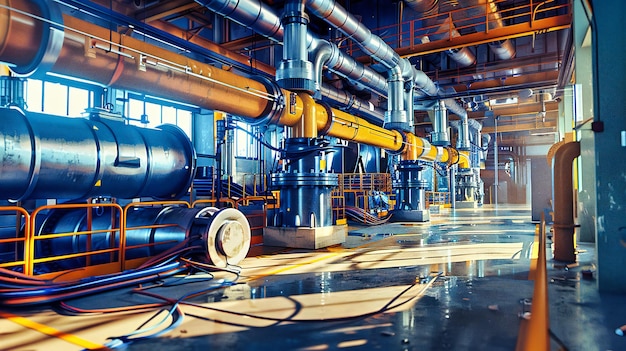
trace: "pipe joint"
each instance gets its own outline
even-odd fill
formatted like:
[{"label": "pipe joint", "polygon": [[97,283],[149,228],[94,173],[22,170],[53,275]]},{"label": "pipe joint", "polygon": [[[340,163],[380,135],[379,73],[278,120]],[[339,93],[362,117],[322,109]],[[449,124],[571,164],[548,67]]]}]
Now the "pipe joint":
[{"label": "pipe joint", "polygon": [[38,50],[30,62],[22,66],[14,66],[10,68],[16,75],[24,77],[33,75],[42,76],[52,69],[61,51],[64,39],[64,32],[62,28],[63,22],[63,17],[58,5],[44,0],[34,0],[33,2],[38,6],[41,12],[40,16],[49,21],[41,21],[41,42]]}]

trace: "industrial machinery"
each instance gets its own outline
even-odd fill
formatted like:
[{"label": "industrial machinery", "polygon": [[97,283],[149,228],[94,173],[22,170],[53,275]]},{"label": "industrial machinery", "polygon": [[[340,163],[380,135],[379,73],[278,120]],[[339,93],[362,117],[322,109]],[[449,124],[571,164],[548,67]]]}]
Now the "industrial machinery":
[{"label": "industrial machinery", "polygon": [[391,220],[399,222],[401,221],[412,222],[426,222],[430,220],[430,216],[425,204],[425,193],[427,182],[422,175],[423,168],[417,160],[402,160],[398,166],[393,182],[393,186],[396,197],[396,204],[392,214]]},{"label": "industrial machinery", "polygon": [[[245,258],[250,246],[250,227],[244,215],[237,210],[230,208],[218,209],[214,207],[192,208],[177,206],[163,207],[135,207],[126,213],[124,234],[125,260],[154,257],[169,251],[177,250],[200,261],[213,264],[219,268],[237,264]],[[120,231],[115,225],[118,221],[118,214],[110,207],[88,209],[60,209],[51,211],[37,230],[36,235],[41,238],[50,235],[50,239],[36,240],[35,258],[61,256],[91,251],[104,250],[106,253],[57,260],[36,265],[35,270],[39,272],[59,271],[85,267],[88,257],[91,265],[110,263],[120,259],[117,254],[111,255],[111,249],[120,248]],[[90,231],[97,234],[54,236],[61,233],[84,233]]]}]

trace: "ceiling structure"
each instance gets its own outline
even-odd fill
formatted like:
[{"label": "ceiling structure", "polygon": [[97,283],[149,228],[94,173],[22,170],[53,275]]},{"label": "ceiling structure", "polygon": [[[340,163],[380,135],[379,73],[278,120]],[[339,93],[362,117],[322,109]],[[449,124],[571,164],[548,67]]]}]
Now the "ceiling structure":
[{"label": "ceiling structure", "polygon": [[[565,86],[569,84],[572,77],[571,6],[568,0],[533,1],[529,0],[413,0],[395,1],[345,0],[338,2],[396,51],[401,57],[408,58],[415,67],[423,71],[449,96],[457,99],[468,111],[468,116],[483,123],[483,133],[501,133],[502,140],[513,145],[553,144],[557,130],[558,102]],[[214,52],[234,62],[240,62],[272,76],[280,58],[280,45],[213,13],[200,3],[192,0],[94,0],[83,4],[92,3],[122,16],[130,17],[157,36],[162,32]],[[311,14],[310,30],[335,42],[337,46],[356,59],[385,75],[385,69],[362,52],[356,44]],[[326,75],[327,82],[383,107],[380,97],[365,90],[357,84],[349,84],[335,75]],[[424,97],[416,103],[425,107],[416,109],[414,120],[418,133],[430,132],[430,120],[426,111],[433,105]],[[267,0],[263,2],[280,15],[286,2]]]}]

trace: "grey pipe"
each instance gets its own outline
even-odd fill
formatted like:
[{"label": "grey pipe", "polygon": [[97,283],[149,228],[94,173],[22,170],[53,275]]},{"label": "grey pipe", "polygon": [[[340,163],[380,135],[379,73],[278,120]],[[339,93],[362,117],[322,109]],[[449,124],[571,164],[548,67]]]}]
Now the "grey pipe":
[{"label": "grey pipe", "polygon": [[320,84],[315,82],[320,78],[314,74],[313,62],[309,61],[309,56],[307,50],[307,35],[309,19],[307,14],[304,11],[304,5],[301,0],[290,0],[286,2],[282,19],[282,23],[284,28],[283,57],[276,72],[276,78],[277,82],[282,88],[294,91],[305,91],[313,95]]},{"label": "grey pipe", "polygon": [[195,0],[195,2],[245,27],[251,28],[259,34],[269,39],[281,42],[283,41],[283,29],[280,18],[274,13],[272,9],[263,3],[258,1],[236,0]]},{"label": "grey pipe", "polygon": [[[282,42],[284,38],[283,28],[280,19],[269,6],[254,0],[196,0],[196,2],[244,26],[251,28],[256,32],[272,40]],[[334,44],[330,43],[333,47],[333,52],[326,64],[329,69],[346,78],[360,83],[370,88],[378,94],[385,95],[389,89],[385,78],[371,69],[360,64],[337,48]],[[407,60],[401,58],[378,37],[377,44],[387,48],[384,56],[391,57],[391,62],[396,62],[402,65],[403,77],[411,76],[416,88],[430,96],[436,96],[439,92],[434,83],[422,72],[413,68]],[[453,101],[447,101],[446,106],[454,113],[464,110]],[[310,33],[306,35],[309,48],[314,48],[319,44]],[[412,104],[412,100],[403,103],[404,107]],[[314,68],[316,77],[318,77],[318,68]],[[351,24],[359,24],[357,20]]]},{"label": "grey pipe", "polygon": [[431,144],[437,146],[448,146],[450,142],[447,129],[448,125],[447,110],[443,101],[439,101],[435,106],[433,115],[432,119],[433,131],[431,134]]},{"label": "grey pipe", "polygon": [[370,88],[374,92],[382,96],[386,96],[388,88],[387,80],[375,71],[368,67],[362,65],[351,57],[342,53],[337,46],[326,40],[315,38],[311,36],[308,48],[310,60],[313,62],[314,75],[316,79],[316,90],[320,91],[318,86],[322,79],[322,73],[325,66],[337,74],[347,79]]},{"label": "grey pipe", "polygon": [[340,104],[345,107],[340,109],[355,111],[358,116],[369,117],[369,121],[379,126],[383,124],[384,120],[384,111],[379,108],[374,106],[371,102],[360,99],[357,97],[344,91],[327,84],[322,84],[321,92],[324,97]]},{"label": "grey pipe", "polygon": [[182,130],[172,125],[164,125],[154,129],[127,126],[123,122],[95,115],[92,119],[80,118],[68,118],[29,113],[28,118],[19,110],[2,108],[0,114],[3,122],[0,126],[0,175],[0,193],[4,199],[12,200],[58,198],[69,199],[84,199],[96,196],[107,196],[119,198],[153,197],[163,199],[175,199],[186,193],[195,173],[195,152],[189,140]]},{"label": "grey pipe", "polygon": [[[459,18],[454,18],[455,22],[468,21],[464,18],[476,18],[485,17],[489,24],[489,30],[505,27],[504,21],[498,10],[498,7],[494,0],[466,0],[459,3],[460,5],[468,11]],[[499,59],[506,60],[515,57],[516,53],[511,41],[507,39],[507,40],[492,42],[489,44],[492,51]],[[476,32],[484,32],[486,29],[483,21],[475,24]],[[470,21],[468,24],[472,24]]]},{"label": "grey pipe", "polygon": [[[241,25],[252,29],[259,34],[273,41],[284,42],[284,29],[281,23],[280,17],[268,6],[256,0],[197,0],[195,1],[212,11],[220,14]],[[370,68],[364,66],[337,48],[335,44],[329,43],[333,47],[334,53],[328,65],[328,69],[335,72],[348,79],[360,82],[369,87],[378,94],[387,96],[387,84],[385,78]],[[307,32],[306,42],[309,48],[314,48],[319,39]]]}]

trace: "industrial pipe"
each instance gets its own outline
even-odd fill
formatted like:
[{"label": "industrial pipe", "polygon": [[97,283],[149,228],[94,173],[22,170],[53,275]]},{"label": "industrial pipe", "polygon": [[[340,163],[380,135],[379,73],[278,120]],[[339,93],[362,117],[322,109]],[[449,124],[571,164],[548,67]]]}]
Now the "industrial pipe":
[{"label": "industrial pipe", "polygon": [[[297,94],[279,88],[270,82],[265,82],[239,76],[235,74],[173,53],[166,50],[71,17],[63,16],[66,28],[62,48],[53,66],[53,72],[82,78],[119,88],[144,92],[196,105],[205,108],[223,111],[253,120],[261,119],[265,123],[274,123],[287,126],[293,126],[300,122],[303,110],[303,101]],[[336,109],[329,110],[325,105],[317,104],[315,113],[318,132],[323,134],[379,147],[395,152],[400,152],[404,149],[403,138],[400,132],[384,129],[357,117]],[[22,42],[27,42],[34,47],[45,31],[37,25],[38,21],[22,13],[29,11],[39,16],[44,14],[30,2],[3,0],[7,6],[16,8],[20,11],[0,11],[0,22],[12,30],[0,31],[0,60],[14,65],[11,69],[18,69],[32,66],[30,62],[36,59],[38,50],[26,50],[18,56],[13,50]],[[434,85],[423,72],[416,79],[416,84],[431,90]],[[116,44],[110,44],[99,38],[110,38]],[[423,152],[406,154],[410,157]]]},{"label": "industrial pipe", "polygon": [[93,112],[91,118],[68,118],[30,113],[26,116],[20,110],[1,108],[0,114],[2,121],[0,129],[0,193],[2,198],[16,201],[29,198],[38,199],[52,198],[81,199],[97,196],[108,196],[120,198],[152,197],[162,199],[175,199],[186,193],[195,173],[195,152],[190,141],[183,131],[174,125],[164,125],[151,129],[125,125],[123,121],[110,119],[111,116]]},{"label": "industrial pipe", "polygon": [[[56,4],[41,3],[41,7],[30,1],[3,0],[2,5],[16,10],[2,9],[0,16],[0,61],[11,63],[13,72],[27,75],[44,71],[40,68],[44,62],[51,72],[68,76],[77,76],[98,83],[117,88],[138,91],[200,106],[209,106],[213,109],[225,111],[239,116],[257,118],[271,114],[292,118],[292,124],[299,118],[296,112],[297,108],[283,110],[277,95],[288,95],[267,82],[245,78],[238,75],[171,52],[167,50],[66,15],[61,18],[66,30],[62,32],[50,26],[43,26],[43,22],[30,17],[28,13],[45,18],[48,9],[56,8]],[[49,33],[56,33],[50,41],[56,45],[40,46]]]},{"label": "industrial pipe", "polygon": [[554,259],[559,261],[568,262],[576,262],[575,245],[574,201],[573,196],[572,163],[574,159],[580,155],[580,142],[569,142],[562,145],[556,150],[553,161],[553,166],[554,216],[553,220],[554,240]]}]

